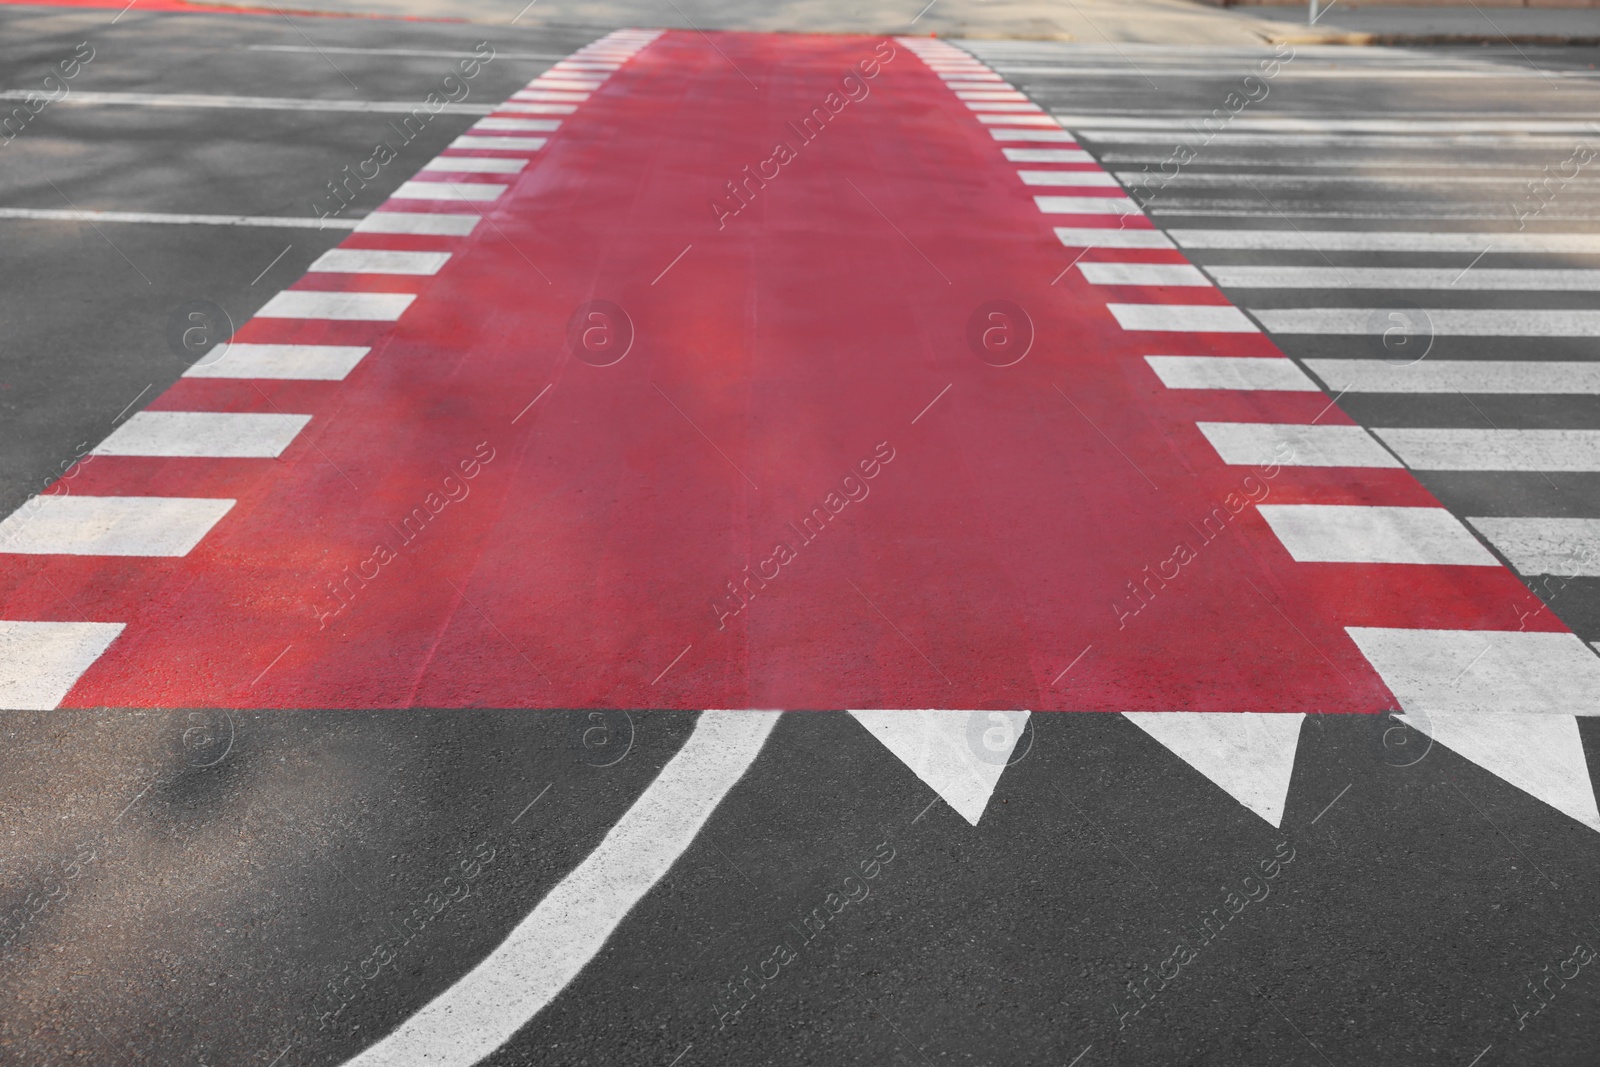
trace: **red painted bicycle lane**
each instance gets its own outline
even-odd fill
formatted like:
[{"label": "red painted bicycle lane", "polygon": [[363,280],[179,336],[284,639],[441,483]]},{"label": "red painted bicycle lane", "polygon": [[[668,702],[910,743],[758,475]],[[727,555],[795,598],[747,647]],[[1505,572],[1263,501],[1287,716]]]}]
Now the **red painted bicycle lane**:
[{"label": "red painted bicycle lane", "polygon": [[[312,423],[278,460],[96,458],[76,478],[76,494],[227,497],[239,502],[184,558],[0,557],[6,617],[107,619],[128,625],[68,696],[69,705],[344,707],[923,707],[1097,710],[1377,711],[1394,701],[1343,630],[1345,626],[1505,628],[1525,588],[1502,568],[1295,563],[1253,508],[1227,509],[1252,469],[1224,466],[1195,420],[1348,423],[1319,393],[1207,394],[1204,403],[1160,386],[1141,358],[1172,342],[1123,330],[1105,306],[1127,294],[1083,283],[1069,261],[989,137],[932,73],[903,52],[881,65],[810,141],[792,129],[883,43],[869,39],[668,34],[638,56],[570,120],[436,277],[310,275],[294,288],[418,293],[396,325],[255,318],[239,341],[373,345],[373,353],[343,383],[183,379],[152,409],[310,413]],[[1433,504],[1407,471],[1288,467],[1253,474],[1273,503]],[[1012,367],[989,366],[967,346],[968,317],[997,298],[1025,307],[1036,328],[1032,351]],[[625,358],[576,357],[566,343],[569,316],[595,298],[625,308],[636,336]],[[793,154],[736,215],[710,205],[783,142]],[[1276,355],[1261,336],[1195,335],[1186,352]],[[344,248],[441,248],[439,239],[355,234]],[[1194,550],[1176,578],[1144,584],[1181,541]],[[1195,295],[1141,287],[1139,301],[1196,303]]]}]

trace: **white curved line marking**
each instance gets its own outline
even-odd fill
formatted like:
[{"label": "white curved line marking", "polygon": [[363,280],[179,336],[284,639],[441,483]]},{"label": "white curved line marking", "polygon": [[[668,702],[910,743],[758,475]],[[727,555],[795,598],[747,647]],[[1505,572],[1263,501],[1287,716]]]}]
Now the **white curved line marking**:
[{"label": "white curved line marking", "polygon": [[589,856],[561,881],[487,958],[395,1030],[347,1062],[344,1067],[379,1067],[383,1065],[467,1067],[494,1052],[548,1004],[598,953],[617,926],[690,845],[728,791],[745,774],[777,722],[779,712],[743,711],[704,711],[686,743]]}]

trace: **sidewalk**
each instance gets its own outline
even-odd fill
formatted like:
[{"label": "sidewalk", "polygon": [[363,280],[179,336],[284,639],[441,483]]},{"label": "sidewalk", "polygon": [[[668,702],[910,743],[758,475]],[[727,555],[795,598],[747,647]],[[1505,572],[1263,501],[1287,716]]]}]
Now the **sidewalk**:
[{"label": "sidewalk", "polygon": [[[1600,43],[1600,9],[1553,9],[1446,7],[1357,7],[1337,2],[1309,28],[1306,5],[1215,7],[1188,0],[932,0],[896,0],[889,4],[866,4],[858,0],[717,0],[682,0],[668,4],[652,0],[475,0],[470,6],[458,0],[293,0],[292,9],[333,14],[452,19],[492,24],[616,27],[628,25],[698,30],[934,35],[949,37],[1067,40],[1090,44],[1250,45],[1271,42],[1354,44],[1515,43]],[[215,7],[261,7],[261,0],[213,0]]]},{"label": "sidewalk", "polygon": [[1258,6],[1228,9],[1268,26],[1269,39],[1298,43],[1393,44],[1415,45],[1461,43],[1508,44],[1600,44],[1600,8],[1517,8],[1458,6],[1359,6],[1338,2],[1323,8],[1314,27],[1307,26],[1307,4]]}]

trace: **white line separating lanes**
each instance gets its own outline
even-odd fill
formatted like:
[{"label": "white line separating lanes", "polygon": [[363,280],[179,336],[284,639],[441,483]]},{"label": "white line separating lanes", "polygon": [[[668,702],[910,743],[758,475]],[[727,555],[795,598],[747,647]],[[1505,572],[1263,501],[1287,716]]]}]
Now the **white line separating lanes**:
[{"label": "white line separating lanes", "polygon": [[1600,472],[1600,430],[1526,429],[1374,428],[1370,431],[1392,449],[1413,470],[1446,471]]},{"label": "white line separating lanes", "polygon": [[[401,114],[424,111],[430,114],[487,115],[495,109],[490,105],[444,103],[435,108],[422,102],[345,100],[221,95],[74,91],[57,101],[62,106],[135,106],[181,108],[207,108],[317,112]],[[0,100],[25,100],[38,94],[35,90],[0,90]]]},{"label": "white line separating lanes", "polygon": [[1600,519],[1591,518],[1533,517],[1469,517],[1465,520],[1508,559],[1515,570],[1526,576],[1546,574],[1564,577],[1600,577]]},{"label": "white line separating lanes", "polygon": [[1437,336],[1507,337],[1600,337],[1600,311],[1571,309],[1403,309],[1368,307],[1364,308],[1299,308],[1249,309],[1267,331],[1277,334],[1382,335],[1394,326],[1388,313],[1398,311],[1418,323],[1418,328]]},{"label": "white line separating lanes", "polygon": [[1581,292],[1600,292],[1600,269],[1504,269],[1475,267],[1466,271],[1456,268],[1387,268],[1212,265],[1206,268],[1218,285],[1227,288],[1280,289],[1341,289]]},{"label": "white line separating lanes", "polygon": [[107,211],[72,209],[0,208],[0,219],[105,223],[182,224],[281,228],[328,229],[354,230],[358,228],[357,220],[326,219],[291,217]]},{"label": "white line separating lanes", "polygon": [[1300,229],[1196,229],[1174,228],[1167,231],[1182,248],[1293,251],[1363,251],[1426,252],[1563,253],[1600,254],[1600,233],[1541,233],[1493,231],[1467,232],[1417,231],[1308,231]]},{"label": "white line separating lanes", "polygon": [[1426,360],[1408,364],[1395,364],[1376,359],[1317,358],[1304,360],[1307,368],[1323,380],[1332,393],[1411,393],[1531,395],[1600,395],[1600,361]]},{"label": "white line separating lanes", "polygon": [[689,739],[593,851],[555,887],[489,956],[391,1033],[345,1063],[346,1067],[470,1067],[495,1051],[552,1001],[602,949],[618,926],[691,845],[729,791],[742,778],[764,746],[781,713],[771,711],[703,711]]}]

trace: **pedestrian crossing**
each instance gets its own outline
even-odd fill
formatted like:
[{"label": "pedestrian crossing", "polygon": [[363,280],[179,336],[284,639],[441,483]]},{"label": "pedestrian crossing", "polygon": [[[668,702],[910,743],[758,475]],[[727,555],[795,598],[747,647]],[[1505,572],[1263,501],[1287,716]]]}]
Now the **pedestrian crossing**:
[{"label": "pedestrian crossing", "polygon": [[[1200,429],[1228,463],[1246,463],[1290,440],[1297,464],[1411,468],[1459,521],[1448,534],[1466,554],[1463,531],[1507,562],[1586,643],[1600,633],[1600,409],[1586,399],[1600,394],[1600,92],[1595,72],[1556,53],[1490,49],[1185,48],[964,41],[963,46],[1054,117],[1086,154],[1109,172],[1155,229],[1111,228],[1096,218],[1065,219],[1056,233],[1090,284],[1171,287],[1170,301],[1215,287],[1243,311],[1181,303],[1111,306],[1125,328],[1168,331],[1174,342],[1144,359],[1166,389],[1328,392],[1360,427],[1299,427],[1206,423]],[[1261,329],[1290,359],[1180,355],[1183,332]],[[1303,529],[1279,518],[1280,533],[1322,546],[1351,534],[1320,518]],[[1430,84],[1485,79],[1497,87],[1493,106],[1482,93],[1438,95]],[[1088,198],[1037,197],[1045,211]],[[1390,524],[1379,541],[1419,542]],[[1173,247],[1192,265],[1173,263]]]}]

